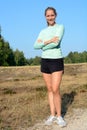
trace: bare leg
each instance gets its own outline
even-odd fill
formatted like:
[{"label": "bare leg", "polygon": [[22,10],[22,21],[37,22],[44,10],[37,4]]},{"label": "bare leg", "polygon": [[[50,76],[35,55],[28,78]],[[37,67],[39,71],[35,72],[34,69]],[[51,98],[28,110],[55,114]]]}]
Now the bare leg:
[{"label": "bare leg", "polygon": [[51,118],[50,118],[46,121],[46,125],[50,125],[53,121],[55,119],[54,115],[55,117],[55,111],[56,109],[57,115],[56,120],[58,125],[62,127],[66,126],[66,122],[64,120],[61,116],[61,102],[60,89],[60,85],[62,78],[62,73],[64,72],[60,71],[59,72],[55,72],[51,74],[47,74],[43,73],[44,80],[45,80],[48,91],[49,105],[50,103],[51,116],[52,114]]},{"label": "bare leg", "polygon": [[56,72],[52,73],[52,86],[53,94],[54,104],[57,112],[57,116],[61,116],[61,102],[60,89],[60,85],[62,78],[62,71],[58,71],[60,72]]},{"label": "bare leg", "polygon": [[54,117],[55,113],[55,109],[53,97],[52,84],[52,75],[50,74],[43,73],[43,77],[45,81],[48,91],[48,98],[50,107],[51,115],[53,115]]}]

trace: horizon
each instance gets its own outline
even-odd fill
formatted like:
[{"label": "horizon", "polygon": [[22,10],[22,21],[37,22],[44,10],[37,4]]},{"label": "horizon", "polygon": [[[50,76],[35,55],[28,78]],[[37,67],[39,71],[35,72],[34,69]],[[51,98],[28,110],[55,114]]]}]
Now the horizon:
[{"label": "horizon", "polygon": [[40,0],[37,2],[34,0],[31,1],[31,3],[27,0],[18,0],[20,1],[15,0],[11,1],[12,0],[5,1],[7,0],[0,0],[0,4],[2,5],[0,8],[0,19],[1,33],[5,40],[5,41],[9,42],[10,45],[13,50],[19,49],[17,50],[22,51],[23,51],[25,57],[28,58],[32,58],[36,56],[41,56],[41,50],[34,50],[33,46],[36,39],[39,33],[42,29],[46,27],[46,21],[44,15],[44,10],[49,6],[53,6],[57,11],[58,15],[56,19],[56,22],[59,24],[64,24],[65,30],[65,32],[64,37],[63,37],[61,46],[63,55],[64,57],[68,55],[70,51],[74,52],[76,51],[79,53],[87,50],[87,40],[86,36],[87,32],[87,13],[86,15],[87,9],[87,2],[86,0],[80,1],[79,0],[75,1],[76,0],[70,1],[68,0],[67,2],[63,1],[64,2],[57,0],[53,1],[49,1],[43,0],[45,1],[40,1]]}]

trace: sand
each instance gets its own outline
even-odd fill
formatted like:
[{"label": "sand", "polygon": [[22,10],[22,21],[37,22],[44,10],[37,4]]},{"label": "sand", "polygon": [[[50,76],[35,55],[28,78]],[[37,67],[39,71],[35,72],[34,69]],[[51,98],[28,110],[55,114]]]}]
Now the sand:
[{"label": "sand", "polygon": [[76,108],[78,109],[73,109],[73,111],[71,115],[69,114],[70,115],[66,114],[67,115],[63,118],[66,120],[67,124],[67,126],[62,128],[60,127],[55,123],[50,126],[46,126],[44,125],[44,121],[42,121],[36,124],[32,127],[28,128],[24,129],[26,128],[20,128],[20,130],[63,130],[61,129],[66,130],[87,130],[87,109],[80,109]]}]

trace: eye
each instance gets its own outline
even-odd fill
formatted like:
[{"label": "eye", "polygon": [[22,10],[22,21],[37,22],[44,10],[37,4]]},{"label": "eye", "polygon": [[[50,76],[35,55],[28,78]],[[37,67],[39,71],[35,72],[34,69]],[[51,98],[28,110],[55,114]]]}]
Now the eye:
[{"label": "eye", "polygon": [[50,16],[56,16],[54,14]]},{"label": "eye", "polygon": [[56,15],[52,14],[50,15],[46,15],[46,17],[50,17],[51,16],[52,17]]},{"label": "eye", "polygon": [[49,17],[51,15],[46,15],[46,17]]}]

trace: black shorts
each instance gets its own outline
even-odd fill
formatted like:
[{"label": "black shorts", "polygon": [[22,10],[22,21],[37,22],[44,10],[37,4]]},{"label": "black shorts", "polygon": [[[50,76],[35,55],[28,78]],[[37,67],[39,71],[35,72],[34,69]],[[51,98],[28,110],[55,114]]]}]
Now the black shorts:
[{"label": "black shorts", "polygon": [[63,71],[64,73],[64,62],[63,58],[57,59],[43,59],[42,57],[41,62],[41,72],[50,74],[57,71]]}]

